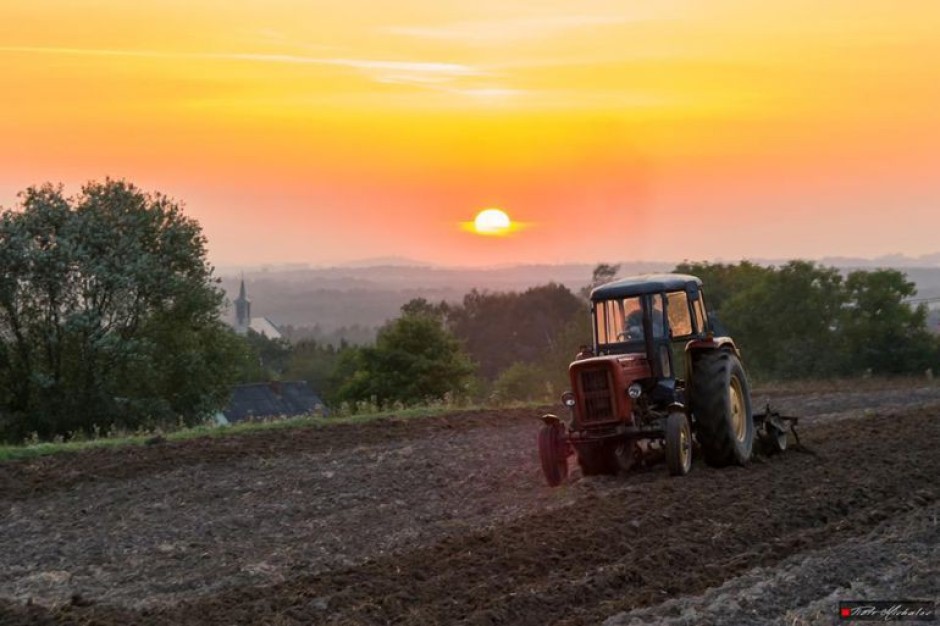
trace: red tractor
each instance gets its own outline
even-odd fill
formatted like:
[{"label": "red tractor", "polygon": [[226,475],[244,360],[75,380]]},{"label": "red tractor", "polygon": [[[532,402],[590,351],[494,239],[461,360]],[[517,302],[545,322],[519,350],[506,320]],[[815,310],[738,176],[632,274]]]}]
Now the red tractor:
[{"label": "red tractor", "polygon": [[771,451],[783,451],[787,444],[786,421],[795,424],[796,418],[782,416],[768,408],[764,413],[753,414],[748,383],[738,348],[730,337],[716,336],[708,319],[700,279],[689,275],[667,274],[624,278],[595,288],[590,295],[594,330],[593,348],[584,349],[569,367],[571,389],[561,397],[572,417],[567,425],[555,415],[545,415],[538,439],[541,466],[548,485],[557,486],[568,477],[568,457],[575,452],[583,475],[611,474],[664,458],[671,475],[684,475],[691,470],[693,448],[700,449],[706,463],[712,466],[742,465],[750,461],[758,435]]}]

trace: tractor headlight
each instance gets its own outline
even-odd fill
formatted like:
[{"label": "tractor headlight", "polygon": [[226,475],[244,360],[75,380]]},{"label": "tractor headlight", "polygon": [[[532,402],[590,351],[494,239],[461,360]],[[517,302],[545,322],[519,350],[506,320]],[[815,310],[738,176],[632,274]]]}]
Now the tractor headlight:
[{"label": "tractor headlight", "polygon": [[627,393],[630,398],[634,400],[638,399],[642,394],[642,389],[641,385],[637,383],[633,383],[627,388]]},{"label": "tractor headlight", "polygon": [[564,405],[570,408],[574,407],[576,403],[575,395],[570,391],[566,391],[562,396],[562,401]]}]

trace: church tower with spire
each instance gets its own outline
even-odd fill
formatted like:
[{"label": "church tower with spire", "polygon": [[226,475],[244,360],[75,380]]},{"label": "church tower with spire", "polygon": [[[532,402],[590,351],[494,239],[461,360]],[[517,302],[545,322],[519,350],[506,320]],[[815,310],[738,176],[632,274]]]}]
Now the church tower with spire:
[{"label": "church tower with spire", "polygon": [[236,321],[235,330],[240,334],[246,334],[251,324],[251,302],[246,296],[246,292],[244,278],[242,277],[240,286],[239,297],[234,301],[236,316]]}]

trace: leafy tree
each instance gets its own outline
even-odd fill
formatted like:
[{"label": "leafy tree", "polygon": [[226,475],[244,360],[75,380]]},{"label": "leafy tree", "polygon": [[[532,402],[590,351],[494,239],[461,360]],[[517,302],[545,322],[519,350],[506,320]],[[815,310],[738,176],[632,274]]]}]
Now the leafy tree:
[{"label": "leafy tree", "polygon": [[679,264],[673,272],[694,275],[702,280],[706,303],[709,312],[721,315],[724,305],[732,296],[746,291],[754,287],[775,271],[774,269],[757,265],[749,261],[743,261],[737,264],[729,264],[702,262],[686,262]]},{"label": "leafy tree", "polygon": [[850,273],[845,282],[849,303],[845,309],[842,322],[847,357],[846,370],[851,371],[871,370],[876,373],[894,374],[921,370],[932,365],[937,357],[937,340],[927,329],[927,311],[924,305],[913,307],[906,300],[916,295],[915,284],[907,280],[903,273],[897,270],[884,269],[873,271],[855,271]]},{"label": "leafy tree", "polygon": [[[480,374],[484,379],[492,381],[504,370],[516,362],[537,363],[548,353],[562,349],[558,339],[573,319],[588,319],[587,305],[563,285],[550,283],[529,289],[522,293],[514,292],[484,293],[474,290],[466,295],[461,306],[450,308],[447,319],[451,329],[473,360],[479,364]],[[580,338],[580,342],[590,341],[589,330],[587,336]]]},{"label": "leafy tree", "polygon": [[449,305],[443,301],[435,305],[424,298],[415,298],[401,306],[401,313],[406,316],[427,316],[442,320],[445,319],[450,309]]},{"label": "leafy tree", "polygon": [[235,334],[230,327],[217,323],[195,328],[176,319],[154,317],[141,332],[146,338],[145,347],[140,358],[112,373],[115,387],[124,393],[116,403],[119,413],[113,423],[132,428],[152,428],[181,421],[191,425],[222,407],[227,401],[231,387],[253,356],[241,337]]},{"label": "leafy tree", "polygon": [[331,344],[323,344],[313,340],[305,340],[293,346],[286,366],[285,379],[304,380],[328,403],[334,402],[340,385],[344,379],[344,374],[353,375],[355,371],[344,371],[343,366],[351,358],[355,361],[353,356],[359,351],[342,343],[338,349]]},{"label": "leafy tree", "polygon": [[765,378],[818,377],[855,374],[868,370],[879,373],[919,372],[938,363],[938,342],[926,328],[927,311],[922,307],[913,307],[906,301],[916,293],[914,284],[897,270],[855,271],[844,279],[838,270],[803,261],[793,261],[779,268],[761,267],[745,262],[736,265],[683,263],[675,271],[697,275],[703,280],[711,314],[717,308],[724,324],[742,349],[750,371]]},{"label": "leafy tree", "polygon": [[238,370],[238,382],[245,383],[279,380],[283,378],[293,351],[291,344],[284,338],[273,339],[250,329],[242,338],[249,356]]},{"label": "leafy tree", "polygon": [[821,267],[807,261],[792,261],[775,271],[770,271],[760,280],[729,297],[722,307],[723,320],[731,330],[749,367],[761,375],[772,378],[792,378],[831,375],[839,371],[840,351],[839,324],[846,299],[842,284],[842,277],[836,269]]},{"label": "leafy tree", "polygon": [[590,284],[581,289],[580,293],[585,299],[589,298],[592,290],[596,287],[614,280],[620,268],[620,264],[613,264],[599,263],[593,270]]},{"label": "leafy tree", "polygon": [[519,362],[512,365],[501,373],[493,385],[493,397],[498,401],[517,400],[525,401],[546,400],[550,394],[550,385],[546,381],[544,368],[536,364]]},{"label": "leafy tree", "polygon": [[[494,391],[497,398],[502,399],[527,400],[542,399],[557,400],[561,393],[571,387],[568,371],[569,366],[583,345],[590,345],[592,341],[592,321],[586,307],[583,314],[572,317],[556,336],[552,347],[544,351],[533,363],[518,363],[503,371],[494,383]],[[525,379],[524,374],[531,377],[532,384],[525,393],[518,393],[524,388],[517,383],[507,384],[504,378],[508,376],[509,381]],[[520,365],[525,365],[527,369],[521,370]]]},{"label": "leafy tree", "polygon": [[341,400],[374,400],[383,405],[395,402],[409,404],[432,399],[442,399],[448,394],[461,394],[465,392],[475,369],[462,350],[458,341],[446,330],[440,317],[420,308],[406,306],[408,312],[379,330],[375,347],[365,347],[353,352],[340,361],[341,369],[354,369],[354,373],[340,388],[338,395]]},{"label": "leafy tree", "polygon": [[223,297],[206,260],[205,239],[197,222],[184,216],[180,207],[163,195],[145,193],[125,181],[86,184],[78,196],[67,199],[61,186],[31,187],[20,194],[20,206],[0,216],[0,437],[16,440],[33,431],[44,437],[115,426],[130,427],[168,420],[197,421],[218,405],[233,371],[229,359],[238,352],[237,340],[218,319]]}]

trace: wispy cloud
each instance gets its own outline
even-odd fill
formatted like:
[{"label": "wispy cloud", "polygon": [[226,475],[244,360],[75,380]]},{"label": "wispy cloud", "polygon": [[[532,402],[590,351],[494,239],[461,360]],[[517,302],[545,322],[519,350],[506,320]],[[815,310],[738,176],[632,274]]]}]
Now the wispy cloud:
[{"label": "wispy cloud", "polygon": [[444,62],[341,58],[287,54],[233,52],[229,53],[164,51],[150,50],[76,48],[62,47],[8,47],[0,47],[0,55],[5,53],[116,58],[233,62],[323,66],[347,68],[364,75],[376,83],[406,86],[459,98],[488,102],[502,102],[527,94],[524,90],[509,88],[498,84],[503,73],[464,64]]},{"label": "wispy cloud", "polygon": [[493,87],[487,87],[485,88],[451,89],[450,92],[459,95],[466,96],[483,100],[503,100],[521,96],[527,93],[525,90]]},{"label": "wispy cloud", "polygon": [[358,70],[381,82],[393,82],[430,83],[447,81],[460,78],[485,76],[489,73],[476,67],[463,64],[440,62],[379,60],[372,59],[328,58],[288,54],[184,52],[118,49],[99,49],[56,47],[0,47],[0,53],[40,54],[66,56],[111,57],[157,59],[208,60],[301,65],[336,66]]},{"label": "wispy cloud", "polygon": [[440,26],[423,27],[407,26],[395,26],[382,28],[383,32],[404,36],[427,39],[457,41],[473,44],[490,44],[548,37],[570,30],[591,27],[614,25],[636,20],[638,18],[616,15],[562,15],[554,16],[516,18],[501,20],[457,22]]},{"label": "wispy cloud", "polygon": [[330,64],[348,67],[358,70],[366,74],[374,81],[385,84],[397,84],[423,88],[441,88],[458,83],[461,79],[476,78],[489,76],[489,73],[473,67],[459,64],[423,62],[410,62],[370,61],[346,59],[338,59],[330,61]]}]

